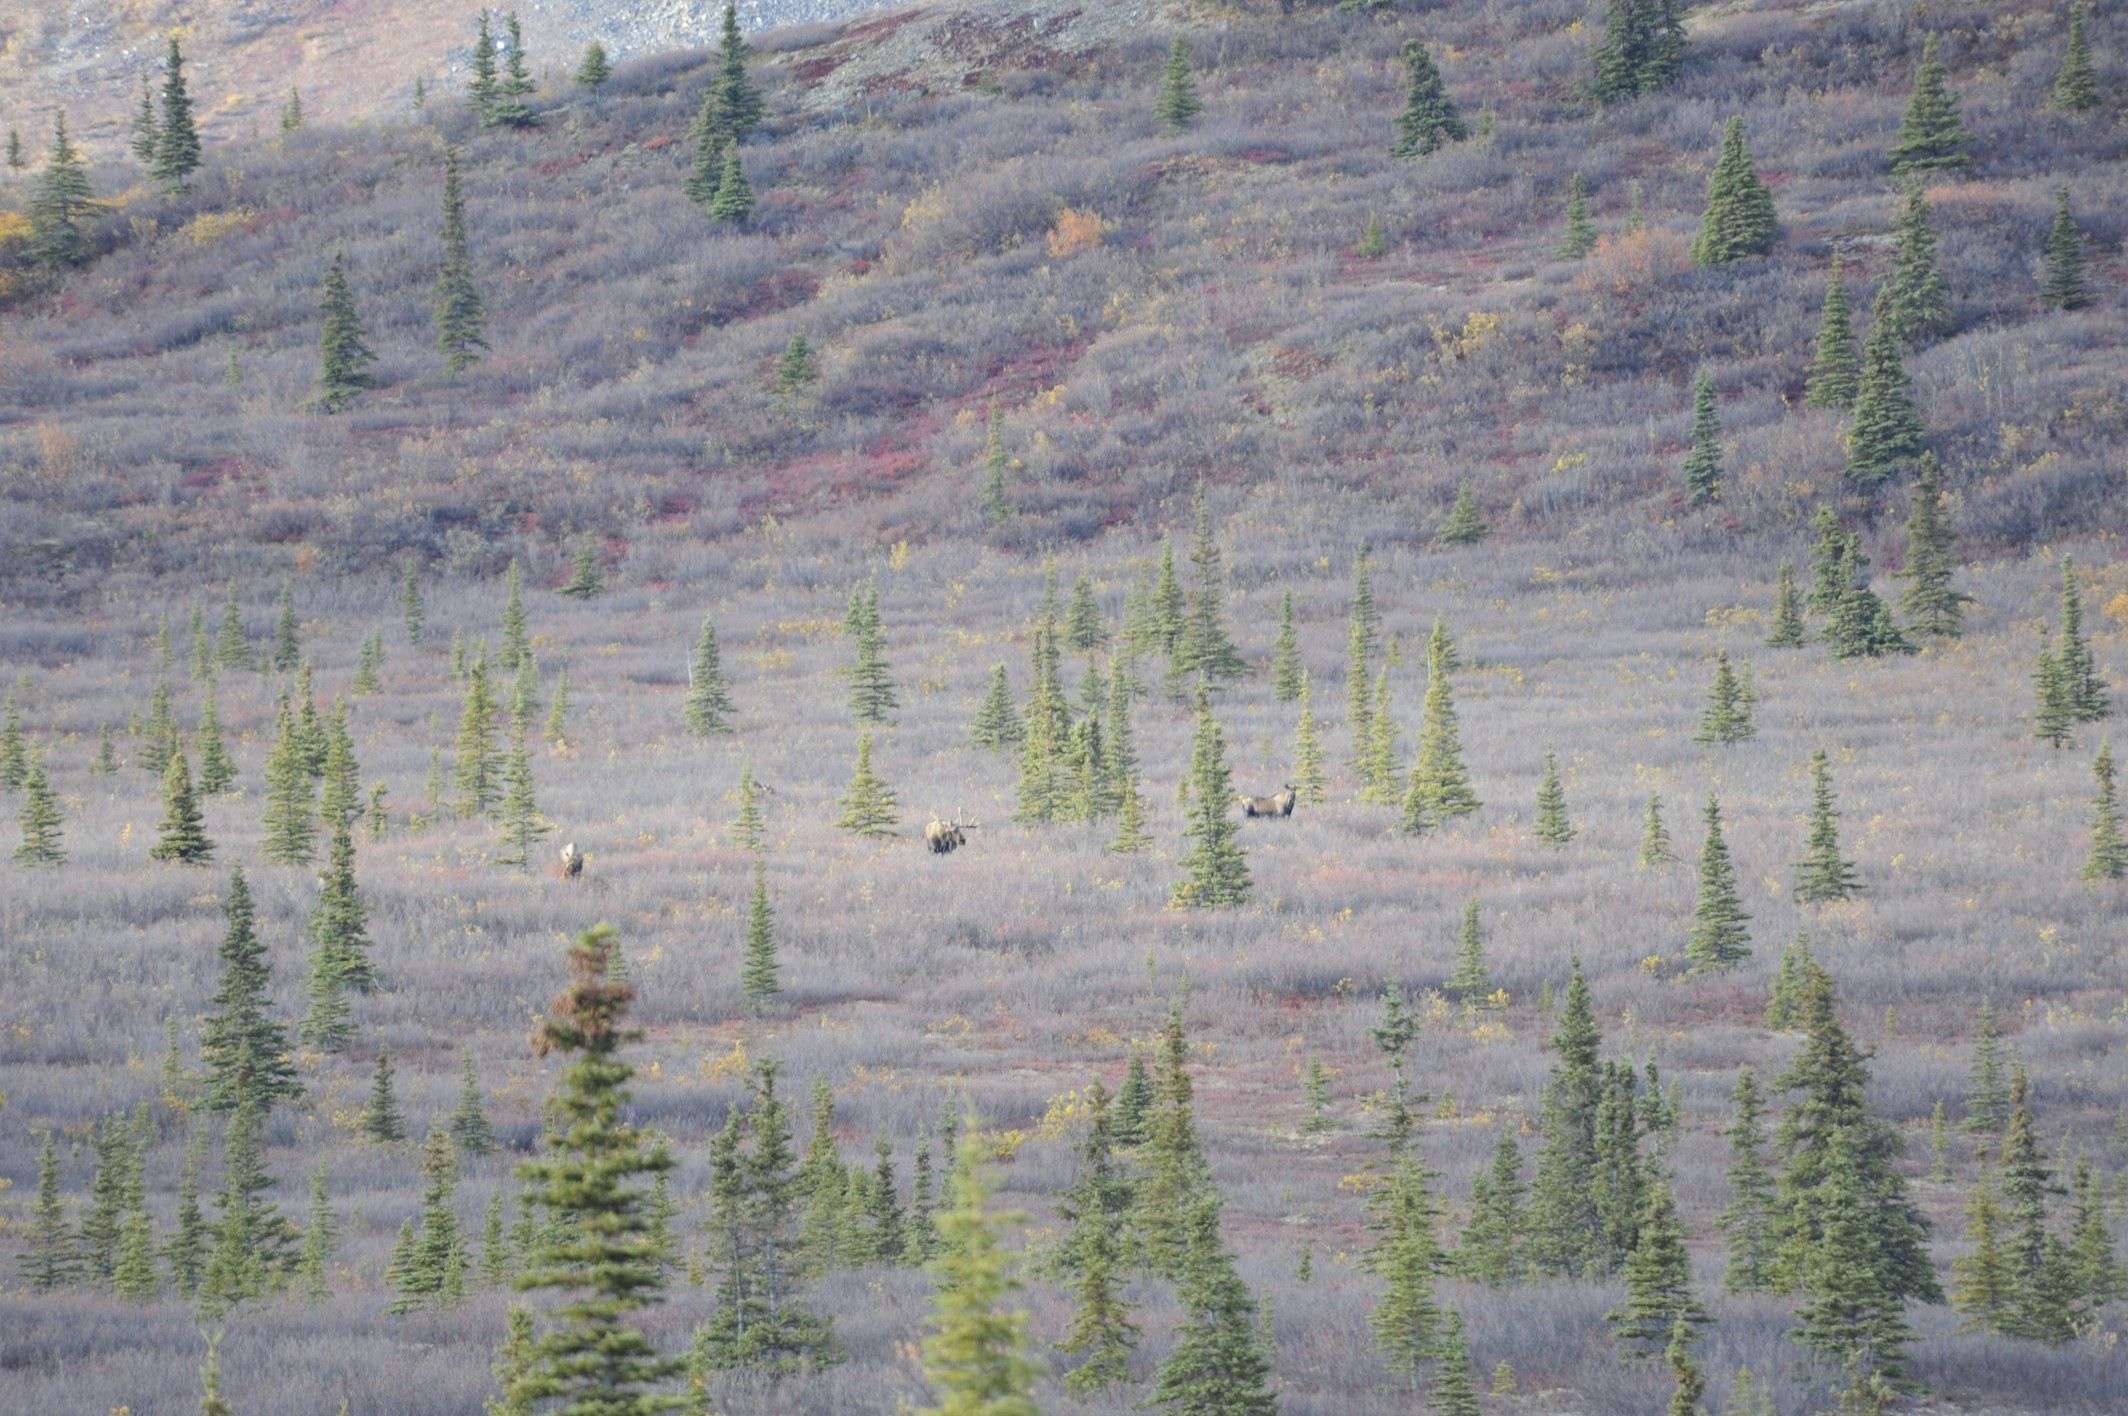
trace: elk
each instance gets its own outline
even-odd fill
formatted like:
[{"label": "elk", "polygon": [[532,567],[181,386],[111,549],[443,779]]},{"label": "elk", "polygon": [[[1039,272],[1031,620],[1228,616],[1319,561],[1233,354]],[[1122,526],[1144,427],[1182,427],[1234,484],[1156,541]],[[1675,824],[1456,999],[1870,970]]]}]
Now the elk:
[{"label": "elk", "polygon": [[935,817],[925,826],[924,837],[928,850],[934,854],[947,854],[966,843],[966,832],[976,828],[978,823],[959,820],[957,816],[951,821]]},{"label": "elk", "polygon": [[573,841],[561,847],[560,856],[565,877],[573,879],[580,876],[586,859],[585,853],[579,850]]},{"label": "elk", "polygon": [[1297,791],[1289,782],[1281,792],[1269,797],[1242,796],[1241,800],[1246,817],[1289,817],[1292,813],[1297,800]]}]

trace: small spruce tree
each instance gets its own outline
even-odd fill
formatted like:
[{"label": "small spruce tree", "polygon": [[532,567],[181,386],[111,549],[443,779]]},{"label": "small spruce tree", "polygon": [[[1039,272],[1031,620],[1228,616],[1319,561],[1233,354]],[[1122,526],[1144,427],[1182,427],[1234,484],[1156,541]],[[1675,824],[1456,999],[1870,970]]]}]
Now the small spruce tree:
[{"label": "small spruce tree", "polygon": [[1563,260],[1580,260],[1595,246],[1596,237],[1591,221],[1581,174],[1577,171],[1571,177],[1565,213],[1565,227],[1556,255]]},{"label": "small spruce tree", "polygon": [[683,720],[690,730],[701,736],[732,733],[734,707],[722,669],[713,620],[705,616],[693,650],[688,672],[688,690],[683,706]]},{"label": "small spruce tree", "polygon": [[1689,450],[1683,466],[1683,479],[1688,499],[1694,506],[1709,505],[1718,499],[1724,474],[1719,442],[1721,429],[1712,378],[1702,371],[1695,379],[1693,389],[1694,407]]},{"label": "small spruce tree", "polygon": [[347,409],[359,393],[374,383],[367,367],[376,360],[365,339],[349,281],[344,250],[336,249],[323,281],[321,303],[320,365],[315,405],[321,413],[333,414]]},{"label": "small spruce tree", "polygon": [[891,836],[898,822],[898,804],[894,793],[872,767],[872,733],[868,730],[859,734],[856,763],[852,777],[838,803],[841,809],[835,823],[839,828],[873,839]]},{"label": "small spruce tree", "polygon": [[2071,4],[2067,41],[2052,93],[2054,103],[2065,111],[2082,112],[2098,106],[2100,99],[2090,48],[2085,29],[2087,5]]},{"label": "small spruce tree", "polygon": [[1704,812],[1707,831],[1699,869],[1699,889],[1694,921],[1684,953],[1696,971],[1723,971],[1740,963],[1751,954],[1747,924],[1751,916],[1744,910],[1735,871],[1723,833],[1718,796],[1710,791]]},{"label": "small spruce tree", "polygon": [[2044,308],[2065,311],[2080,309],[2093,302],[2086,277],[2084,252],[2070,207],[2068,187],[2064,185],[2057,189],[2054,219],[2045,246],[2041,287],[2041,303]]},{"label": "small spruce tree", "polygon": [[1554,754],[1547,750],[1536,802],[1536,820],[1532,832],[1538,840],[1555,848],[1566,846],[1572,839],[1576,831],[1569,821],[1564,790],[1558,772]]},{"label": "small spruce tree", "polygon": [[1448,97],[1439,71],[1427,45],[1416,39],[1406,41],[1400,52],[1406,71],[1404,108],[1396,120],[1392,153],[1401,158],[1409,159],[1432,154],[1448,143],[1464,141],[1469,131],[1453,101]]},{"label": "small spruce tree", "polygon": [[1940,638],[1957,638],[1961,632],[1963,607],[1972,598],[1952,588],[1955,534],[1945,513],[1940,470],[1933,454],[1922,453],[1921,474],[1916,483],[1908,515],[1906,564],[1896,575],[1908,582],[1898,604],[1911,627],[1919,633]]},{"label": "small spruce tree", "polygon": [[1840,856],[1838,834],[1838,814],[1835,809],[1827,754],[1822,748],[1813,752],[1811,762],[1812,804],[1805,858],[1796,864],[1795,898],[1808,904],[1842,901],[1861,891],[1853,863]]},{"label": "small spruce tree", "polygon": [[1835,255],[1829,278],[1812,363],[1806,378],[1805,406],[1838,410],[1851,408],[1858,390],[1859,364],[1842,263]]},{"label": "small spruce tree", "polygon": [[1187,45],[1180,34],[1173,37],[1164,66],[1153,115],[1170,134],[1179,134],[1194,126],[1203,106],[1195,87]]},{"label": "small spruce tree", "polygon": [[151,164],[151,174],[170,187],[181,188],[202,163],[202,149],[192,114],[192,106],[183,72],[183,58],[178,37],[174,34],[170,37],[164,67],[160,122],[156,128],[154,154]]},{"label": "small spruce tree", "polygon": [[1436,544],[1444,547],[1473,545],[1482,542],[1491,530],[1475,502],[1470,481],[1466,479],[1460,483],[1457,495],[1435,538]]},{"label": "small spruce tree", "polygon": [[1252,891],[1252,881],[1238,837],[1238,826],[1231,813],[1234,796],[1225,756],[1224,733],[1211,711],[1208,690],[1199,686],[1190,770],[1191,797],[1184,834],[1193,844],[1181,863],[1186,873],[1171,895],[1171,903],[1186,908],[1225,908],[1246,904]]},{"label": "small spruce tree", "polygon": [[190,771],[180,744],[172,753],[163,778],[163,816],[158,828],[158,839],[148,854],[153,859],[188,865],[205,865],[213,858],[215,847],[205,834],[203,818],[194,796]]},{"label": "small spruce tree", "polygon": [[1949,87],[1944,67],[1937,57],[1934,36],[1925,40],[1920,65],[1890,154],[1893,172],[1961,171],[1970,165],[1969,137],[1962,122],[1958,97]]},{"label": "small spruce tree", "polygon": [[587,45],[583,58],[573,76],[572,81],[594,97],[612,74],[606,49],[596,38]]},{"label": "small spruce tree", "polygon": [[1700,233],[1693,243],[1691,254],[1696,265],[1719,265],[1770,252],[1777,236],[1777,221],[1771,192],[1753,168],[1741,117],[1730,117],[1725,129],[1721,151],[1709,181],[1707,204]]}]

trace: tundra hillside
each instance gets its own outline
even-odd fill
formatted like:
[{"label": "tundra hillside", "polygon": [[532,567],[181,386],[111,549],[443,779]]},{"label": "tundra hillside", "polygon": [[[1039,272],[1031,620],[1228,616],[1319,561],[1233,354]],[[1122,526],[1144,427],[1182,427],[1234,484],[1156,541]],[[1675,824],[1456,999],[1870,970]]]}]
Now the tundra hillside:
[{"label": "tundra hillside", "polygon": [[980,5],[947,3],[622,62],[543,52],[538,13],[468,20],[469,75],[364,126],[331,127],[289,102],[272,140],[217,139],[180,35],[127,142],[21,129],[0,218],[0,796],[0,1032],[1,1408],[147,1412],[954,1412],[2113,1412],[2128,1404],[2117,1348],[2128,1289],[2128,859],[2110,734],[2128,653],[2121,274],[2123,22],[2061,5]]}]

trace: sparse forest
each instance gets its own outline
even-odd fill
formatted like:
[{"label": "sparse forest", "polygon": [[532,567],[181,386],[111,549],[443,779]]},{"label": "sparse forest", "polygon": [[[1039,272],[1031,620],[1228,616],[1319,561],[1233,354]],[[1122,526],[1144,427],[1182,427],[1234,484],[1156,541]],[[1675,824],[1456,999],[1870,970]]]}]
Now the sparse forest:
[{"label": "sparse forest", "polygon": [[2128,1408],[2128,845],[2112,738],[2128,677],[2123,264],[2128,26],[2084,2],[1700,6],[1679,1],[935,5],[751,34],[729,4],[714,49],[551,48],[537,11],[482,10],[428,78],[349,125],[285,88],[271,133],[233,132],[191,36],[141,56],[129,122],[71,131],[51,92],[24,97],[0,176],[0,1288],[0,1409],[110,1413],[1310,1413],[2106,1413]]}]

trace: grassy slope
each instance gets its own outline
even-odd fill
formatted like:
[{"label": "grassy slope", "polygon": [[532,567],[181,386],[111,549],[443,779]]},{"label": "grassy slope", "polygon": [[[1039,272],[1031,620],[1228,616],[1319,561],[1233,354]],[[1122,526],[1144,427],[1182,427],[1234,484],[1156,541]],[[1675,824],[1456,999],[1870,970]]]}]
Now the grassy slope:
[{"label": "grassy slope", "polygon": [[[1446,977],[1461,901],[1483,900],[1496,978],[1514,997],[1504,1036],[1434,1017],[1418,1045],[1424,1084],[1454,1093],[1423,1143],[1453,1207],[1498,1127],[1532,1117],[1548,1056],[1535,1000],[1577,952],[1590,967],[1609,1050],[1684,1081],[1687,1134],[1673,1157],[1704,1290],[1718,1288],[1724,1099],[1736,1066],[1776,1071],[1793,1042],[1755,1026],[1772,955],[1806,926],[1841,982],[1845,1016],[1877,1054],[1875,1100],[1917,1149],[1930,1104],[1956,1108],[1973,1005],[1992,994],[2034,1072],[2049,1147],[2124,1166],[2120,895],[2073,885],[2094,732],[2063,754],[2031,743],[2020,719],[2033,626],[2049,611],[2052,565],[2021,542],[2099,518],[2117,296],[2084,317],[2036,319],[2027,261],[2047,190],[2073,170],[2089,230],[2117,178],[2110,138],[2011,115],[2050,71],[2036,17],[2023,49],[1960,64],[1982,179],[1938,201],[1967,331],[1915,361],[1980,560],[1963,644],[1881,666],[1756,649],[1770,560],[1832,481],[1834,428],[1778,407],[1804,356],[1825,240],[1880,232],[1889,206],[1877,163],[1910,56],[1856,12],[1708,16],[1699,71],[1677,95],[1603,120],[1596,145],[1568,93],[1586,41],[1546,6],[1425,16],[1454,91],[1496,113],[1496,138],[1405,168],[1380,156],[1400,36],[1335,16],[1201,37],[1211,112],[1178,142],[1143,120],[1159,35],[1062,72],[1002,74],[1003,94],[884,99],[871,121],[783,120],[753,155],[768,202],[762,231],[708,232],[671,189],[699,75],[677,61],[636,67],[600,111],[527,138],[466,137],[497,353],[446,385],[425,350],[437,134],[309,132],[159,211],[159,239],[136,239],[37,309],[2,350],[15,420],[6,537],[49,538],[84,569],[13,583],[0,666],[33,674],[26,726],[49,747],[75,858],[0,893],[3,1130],[12,1197],[27,1197],[36,1133],[153,1095],[164,1016],[195,1019],[210,992],[222,865],[254,866],[262,764],[277,684],[246,674],[223,686],[244,791],[209,807],[222,864],[205,876],[148,864],[154,785],[86,773],[98,728],[146,704],[155,610],[240,577],[255,635],[277,584],[293,583],[322,695],[347,692],[360,636],[384,628],[385,692],[354,702],[365,780],[385,783],[395,826],[360,875],[389,990],[361,1005],[353,1056],[304,1059],[310,1103],[277,1115],[272,1163],[298,1213],[300,1173],[328,1159],[347,1232],[341,1295],[320,1309],[281,1304],[233,1324],[224,1362],[239,1410],[462,1412],[485,1391],[503,1300],[439,1318],[383,1317],[379,1275],[419,1187],[413,1155],[356,1145],[350,1131],[377,1041],[397,1057],[417,1131],[449,1107],[467,1041],[513,1144],[535,1128],[544,1067],[522,1045],[568,932],[611,917],[624,929],[651,1030],[639,1095],[686,1156],[682,1195],[735,1091],[734,1045],[834,1080],[853,1160],[884,1130],[903,1168],[924,1121],[956,1084],[999,1126],[1028,1132],[1007,1180],[1042,1243],[1069,1142],[1042,1132],[1053,1098],[1110,1079],[1185,978],[1212,1161],[1229,1195],[1229,1233],[1280,1315],[1280,1373],[1295,1413],[1406,1410],[1378,1387],[1356,1196],[1339,1180],[1370,1163],[1364,1099],[1385,1082],[1365,1034],[1383,978]],[[1354,541],[1382,545],[1387,627],[1413,648],[1437,612],[1465,650],[1457,683],[1482,814],[1418,845],[1334,786],[1332,805],[1245,836],[1260,887],[1250,909],[1205,920],[1163,909],[1179,851],[1187,722],[1149,704],[1140,713],[1155,853],[1103,855],[1100,836],[1011,826],[1010,764],[960,736],[994,661],[1023,689],[1037,571],[1027,544],[1170,511],[1193,474],[1206,473],[1233,565],[1232,618],[1246,653],[1268,655],[1278,595],[1293,589],[1334,760],[1342,758],[1343,595]],[[586,887],[493,865],[477,821],[413,829],[432,744],[448,744],[457,691],[445,672],[452,632],[493,636],[500,592],[472,575],[526,555],[543,582],[563,570],[559,543],[579,526],[606,534],[622,588],[586,607],[534,590],[533,627],[547,678],[566,666],[576,704],[570,748],[537,759],[540,800],[593,858]],[[183,1411],[199,1348],[179,1304],[8,1303],[0,1406]],[[828,827],[852,745],[833,625],[855,575],[875,570],[906,704],[879,765],[919,819],[963,805],[984,823],[969,851],[862,846]],[[1512,1361],[1531,1410],[1647,1412],[1667,1397],[1659,1375],[1619,1368],[1599,1326],[1606,1286],[1490,1295],[1453,1285],[1482,1371]],[[1690,869],[1637,872],[1632,856],[1646,794],[1660,790],[1682,851],[1696,854],[1692,802],[1722,792],[1760,954],[1718,981],[1682,984],[1641,966],[1676,955],[1690,915]],[[886,1272],[831,1281],[851,1365],[731,1410],[874,1410],[916,1393],[921,1280]],[[1953,1316],[1929,1311],[1919,1376],[1971,1405],[2116,1408],[2121,1380],[2094,1344],[2051,1353],[1952,1335]],[[1774,260],[1739,274],[1666,265],[1695,213],[1715,123],[1739,101],[1791,238]],[[326,243],[346,239],[390,384],[353,416],[320,423],[295,411],[310,373],[312,284]],[[736,1020],[746,869],[726,799],[743,754],[779,789],[771,812],[789,1013]],[[1861,902],[1809,915],[1788,901],[1808,753],[1832,749]],[[1686,376],[1703,358],[1732,392],[1738,495],[1713,521],[1673,504]],[[1570,163],[1590,176],[1601,225],[1622,225],[1624,183],[1639,178],[1657,236],[1585,270],[1552,264],[1553,215]],[[736,741],[698,744],[678,726],[684,651],[713,610],[742,704]],[[1221,703],[1243,789],[1284,780],[1293,717],[1260,676]],[[1711,655],[1724,644],[1753,658],[1760,737],[1720,753],[1689,744]],[[981,408],[1005,406],[1025,515],[988,542],[967,505]],[[1704,1354],[1719,1394],[1737,1364],[1790,1372],[1777,1302],[1711,1300],[1720,1321]],[[310,871],[256,867],[278,995],[299,1007]],[[1502,533],[1453,554],[1422,546],[1457,478],[1471,475]],[[396,629],[390,554],[433,555],[431,642],[405,649]],[[1064,554],[1115,611],[1153,519]],[[1558,750],[1580,838],[1561,854],[1528,836],[1546,745]],[[780,410],[765,368],[792,331],[826,348],[818,397]],[[1335,1067],[1340,1130],[1304,1140],[1296,1068],[1305,1055]],[[1051,259],[1055,204],[1090,206],[1117,224],[1100,250]],[[1940,1259],[1974,1159],[1956,1142],[1956,1185],[1920,1187]],[[173,1128],[151,1162],[151,1207],[166,1222],[182,1140]],[[256,226],[195,247],[182,222],[234,203]],[[1378,267],[1344,252],[1371,210],[1401,243]],[[1409,659],[1391,678],[1408,748],[1423,682]],[[1502,322],[1461,359],[1430,328],[1461,330],[1477,310]],[[683,1288],[659,1322],[675,1346],[706,1293]],[[460,1212],[473,1223],[507,1167],[474,1170]],[[1172,1310],[1150,1288],[1146,1356],[1166,1348]],[[1030,1295],[1045,1338],[1066,1320],[1060,1294]],[[1830,73],[1849,85],[1819,99],[1786,88]],[[2101,569],[2094,605],[2128,590],[2120,567]],[[2091,615],[2118,671],[2119,619]],[[1784,1413],[1817,1409],[1798,1370]]]}]

